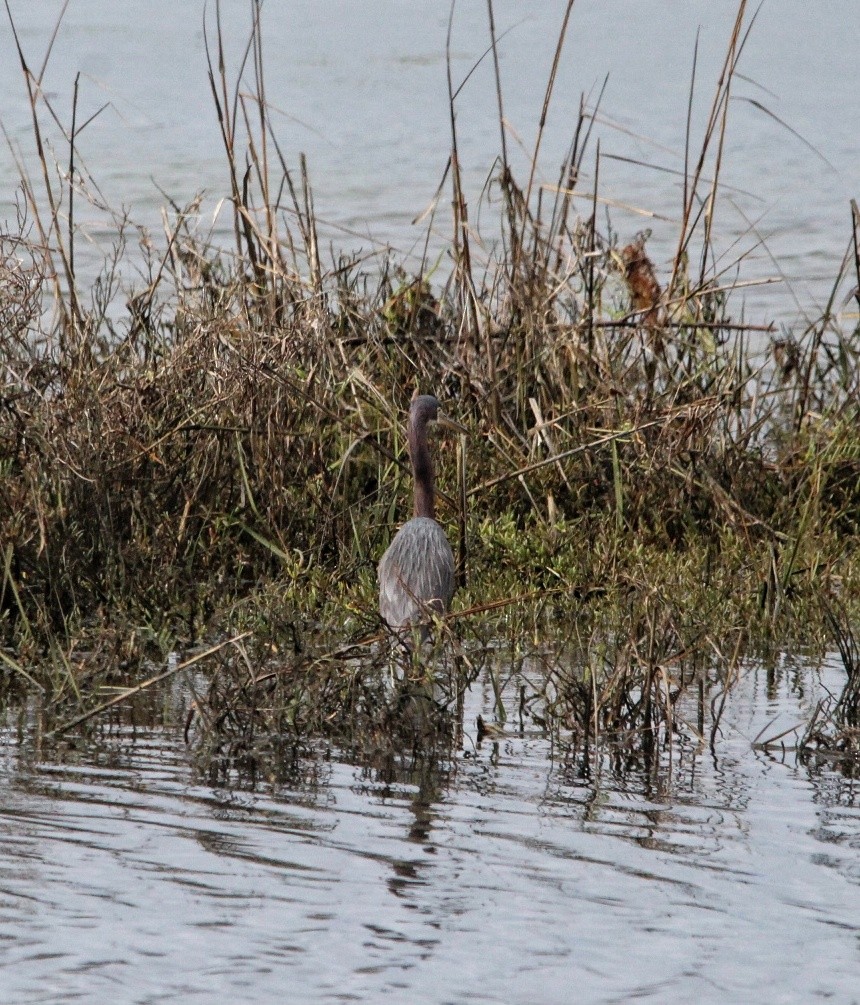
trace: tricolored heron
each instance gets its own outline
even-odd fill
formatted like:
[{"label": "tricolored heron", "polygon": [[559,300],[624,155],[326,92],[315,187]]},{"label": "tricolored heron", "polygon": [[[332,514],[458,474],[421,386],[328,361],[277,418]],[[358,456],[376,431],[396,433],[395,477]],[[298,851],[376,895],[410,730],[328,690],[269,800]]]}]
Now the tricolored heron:
[{"label": "tricolored heron", "polygon": [[412,400],[409,415],[408,442],[414,480],[414,515],[397,533],[380,561],[378,569],[380,615],[391,628],[402,629],[412,625],[421,625],[421,640],[427,639],[432,617],[447,612],[454,590],[455,569],[453,553],[443,530],[435,518],[434,493],[434,473],[428,442],[428,426],[433,423],[466,433],[465,427],[443,415],[436,396],[422,395]]}]

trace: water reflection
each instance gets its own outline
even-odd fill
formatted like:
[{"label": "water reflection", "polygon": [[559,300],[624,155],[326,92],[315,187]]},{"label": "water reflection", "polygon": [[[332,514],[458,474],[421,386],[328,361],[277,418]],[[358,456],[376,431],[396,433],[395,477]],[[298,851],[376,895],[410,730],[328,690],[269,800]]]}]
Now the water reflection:
[{"label": "water reflection", "polygon": [[[540,735],[527,732],[477,740],[476,714],[491,718],[491,693],[476,685],[465,697],[463,745],[423,754],[385,752],[355,765],[334,749],[319,748],[290,760],[283,770],[259,760],[252,775],[214,783],[177,734],[113,724],[102,742],[82,741],[59,761],[41,760],[11,722],[0,743],[0,937],[4,945],[1,1000],[19,1002],[116,1001],[311,1001],[510,1002],[746,1000],[804,1000],[823,995],[849,1002],[859,986],[860,814],[856,782],[823,759],[802,765],[791,752],[755,750],[750,743],[764,724],[789,725],[816,695],[816,676],[801,664],[782,663],[748,675],[729,705],[715,753],[691,743],[643,763],[623,765],[610,755],[571,756]],[[839,670],[825,667],[824,684],[834,689]]]}]

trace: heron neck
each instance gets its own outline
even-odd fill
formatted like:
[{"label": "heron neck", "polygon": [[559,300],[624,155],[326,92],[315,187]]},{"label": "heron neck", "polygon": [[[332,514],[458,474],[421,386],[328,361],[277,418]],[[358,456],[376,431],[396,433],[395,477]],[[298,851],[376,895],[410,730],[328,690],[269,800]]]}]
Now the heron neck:
[{"label": "heron neck", "polygon": [[435,519],[434,492],[434,472],[427,437],[426,423],[415,424],[410,422],[408,435],[409,447],[414,479],[414,516]]}]

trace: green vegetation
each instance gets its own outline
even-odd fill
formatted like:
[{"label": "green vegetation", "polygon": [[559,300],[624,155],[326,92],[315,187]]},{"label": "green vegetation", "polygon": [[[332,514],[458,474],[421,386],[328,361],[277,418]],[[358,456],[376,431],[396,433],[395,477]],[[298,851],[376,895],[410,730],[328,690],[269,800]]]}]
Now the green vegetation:
[{"label": "green vegetation", "polygon": [[[445,627],[443,706],[453,710],[466,682],[484,672],[498,689],[497,717],[548,728],[577,750],[607,735],[648,749],[680,732],[706,743],[715,735],[723,698],[751,653],[842,647],[847,692],[817,713],[807,744],[856,752],[860,677],[851,627],[858,614],[860,486],[859,329],[845,330],[830,310],[808,329],[779,338],[733,320],[731,282],[715,271],[710,245],[730,84],[743,39],[743,3],[700,153],[690,157],[685,213],[671,274],[658,277],[641,237],[622,249],[598,230],[595,200],[574,197],[591,158],[589,116],[583,113],[555,188],[516,184],[503,149],[491,190],[496,237],[470,229],[458,168],[456,131],[447,176],[454,188],[452,237],[445,261],[418,274],[321,257],[308,178],[289,171],[266,115],[256,31],[242,95],[213,64],[213,89],[232,185],[235,246],[215,248],[195,228],[195,206],[173,208],[167,242],[127,250],[133,228],[119,220],[116,257],[89,291],[76,282],[74,201],[86,197],[69,132],[70,169],[58,188],[41,142],[46,192],[21,179],[29,219],[0,238],[0,561],[0,658],[6,698],[38,693],[48,727],[56,727],[163,671],[170,651],[221,648],[195,665],[209,683],[195,698],[194,718],[212,749],[249,752],[262,736],[308,740],[321,735],[364,747],[414,735],[424,669],[417,659],[394,689],[376,608],[375,564],[411,500],[403,421],[413,391],[434,392],[472,433],[464,452],[453,440],[436,444],[441,519],[463,563],[465,582]],[[143,256],[146,277],[119,308],[121,266],[128,255]],[[47,104],[25,64],[37,140]],[[833,287],[860,270],[856,240]]]}]

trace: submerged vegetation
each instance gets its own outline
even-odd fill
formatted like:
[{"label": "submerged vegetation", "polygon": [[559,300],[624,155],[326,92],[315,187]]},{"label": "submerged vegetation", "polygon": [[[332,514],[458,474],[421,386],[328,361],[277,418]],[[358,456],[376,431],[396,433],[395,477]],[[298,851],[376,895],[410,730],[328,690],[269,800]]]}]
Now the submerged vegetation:
[{"label": "submerged vegetation", "polygon": [[[23,170],[20,226],[0,236],[0,664],[6,698],[38,693],[49,729],[62,729],[194,665],[189,725],[210,750],[248,757],[261,745],[327,738],[364,749],[411,743],[450,729],[464,687],[483,673],[496,694],[496,724],[547,729],[578,752],[608,737],[646,753],[678,737],[713,743],[726,697],[750,653],[838,646],[846,667],[845,693],[817,710],[802,745],[849,756],[860,748],[860,662],[852,629],[858,615],[860,517],[859,328],[840,324],[835,307],[844,283],[860,282],[859,213],[829,309],[817,322],[789,335],[737,320],[731,271],[715,266],[712,242],[730,89],[747,31],[742,2],[698,153],[690,146],[677,254],[664,274],[649,259],[645,234],[621,242],[598,227],[599,148],[590,142],[594,111],[585,104],[555,186],[515,180],[503,142],[478,233],[472,226],[460,175],[452,89],[452,146],[444,183],[454,193],[451,235],[444,261],[410,272],[392,259],[322,258],[306,166],[291,170],[267,115],[258,20],[235,84],[230,84],[220,33],[210,40],[212,95],[223,138],[235,237],[232,248],[215,246],[199,226],[198,203],[172,207],[163,244],[118,218],[115,255],[89,290],[81,289],[76,270],[75,209],[93,193],[79,169],[75,125],[66,131],[68,165],[50,164],[41,124],[51,109],[22,51],[43,180],[40,191]],[[375,565],[411,501],[403,422],[415,391],[437,393],[471,436],[437,455],[441,518],[458,557],[461,586],[434,657],[416,657],[392,679],[386,635],[376,613]],[[424,685],[427,664],[443,668],[432,701]],[[146,279],[127,289],[122,271],[131,259]]]}]

